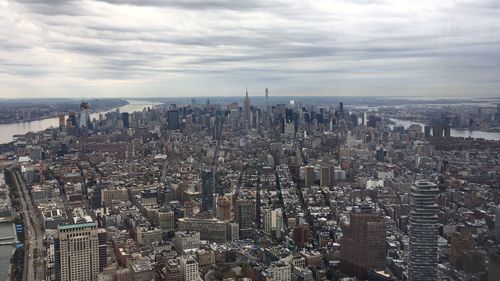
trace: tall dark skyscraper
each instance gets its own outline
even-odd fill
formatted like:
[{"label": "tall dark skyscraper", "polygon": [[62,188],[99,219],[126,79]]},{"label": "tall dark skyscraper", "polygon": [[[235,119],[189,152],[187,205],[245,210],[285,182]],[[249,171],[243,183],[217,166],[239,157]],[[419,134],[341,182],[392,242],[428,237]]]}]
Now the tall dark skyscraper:
[{"label": "tall dark skyscraper", "polygon": [[201,210],[204,211],[213,212],[214,204],[214,175],[212,170],[208,169],[204,170],[203,170],[201,175],[202,179],[202,206]]},{"label": "tall dark skyscraper", "polygon": [[410,202],[409,235],[410,240],[409,243],[408,280],[411,281],[433,281],[437,280],[438,246],[438,216],[437,218],[438,206],[436,201],[439,193],[438,185],[428,181],[416,181],[414,185],[411,187]]},{"label": "tall dark skyscraper", "polygon": [[129,122],[129,113],[127,112],[122,112],[121,115],[122,120],[123,124],[124,129],[125,128],[129,128],[130,127]]},{"label": "tall dark skyscraper", "polygon": [[386,253],[385,244],[385,222],[378,214],[374,212],[372,207],[368,206],[358,206],[350,215],[350,223],[343,226],[343,235],[340,241],[341,257],[341,267],[343,271],[350,275],[363,279],[367,279],[367,273],[369,269],[380,270],[384,270]]},{"label": "tall dark skyscraper", "polygon": [[178,130],[179,128],[179,111],[177,110],[170,110],[167,115],[168,121],[167,129],[170,130]]}]

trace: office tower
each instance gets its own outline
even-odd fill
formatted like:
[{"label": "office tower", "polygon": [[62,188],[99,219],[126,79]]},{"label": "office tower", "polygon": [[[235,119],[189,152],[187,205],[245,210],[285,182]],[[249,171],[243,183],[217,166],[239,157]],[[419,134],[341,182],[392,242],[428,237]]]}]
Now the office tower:
[{"label": "office tower", "polygon": [[80,105],[80,111],[79,126],[82,128],[90,128],[91,126],[90,116],[89,109],[90,111],[90,107],[88,103],[82,102]]},{"label": "office tower", "polygon": [[199,275],[198,267],[198,263],[195,259],[188,257],[182,257],[178,260],[180,261],[181,281],[198,281]]},{"label": "office tower", "polygon": [[59,113],[59,127],[61,128],[65,126],[65,114],[61,113],[60,115]]},{"label": "office tower", "polygon": [[293,230],[293,240],[295,243],[299,248],[303,248],[309,241],[309,230],[308,225],[298,225],[300,226],[295,226]]},{"label": "office tower", "polygon": [[424,128],[424,134],[425,138],[430,138],[431,136],[431,134],[432,126],[429,125],[425,125]]},{"label": "office tower", "polygon": [[99,257],[99,271],[101,272],[107,265],[107,243],[106,245],[107,239],[107,233],[106,229],[102,228],[98,228],[98,237]]},{"label": "office tower", "polygon": [[55,242],[55,255],[56,277],[56,281],[95,281],[99,272],[99,248],[98,229],[95,222],[83,223],[64,225],[58,225],[58,236]]},{"label": "office tower", "polygon": [[283,220],[283,216],[280,208],[275,210],[266,210],[264,213],[264,229],[265,233],[266,233],[272,237],[277,239],[282,237]]},{"label": "office tower", "polygon": [[217,198],[216,207],[216,218],[222,221],[227,221],[231,219],[231,215],[230,202],[226,197],[222,196]]},{"label": "office tower", "polygon": [[306,166],[305,169],[305,187],[309,187],[315,184],[316,178],[313,166]]},{"label": "office tower", "polygon": [[451,137],[451,129],[449,125],[445,125],[443,129],[444,133],[444,137],[448,138]]},{"label": "office tower", "polygon": [[329,186],[331,182],[330,179],[331,174],[330,167],[328,166],[322,166],[320,169],[320,187]]},{"label": "office tower", "polygon": [[123,122],[123,127],[128,129],[130,126],[129,117],[129,113],[127,112],[122,112],[121,114],[122,124]]},{"label": "office tower", "polygon": [[368,118],[367,117],[367,113],[365,112],[363,112],[362,117],[362,125],[365,126],[367,125]]},{"label": "office tower", "polygon": [[408,275],[409,281],[433,281],[437,280],[438,245],[438,218],[437,216],[438,206],[436,202],[439,191],[437,185],[428,181],[416,181],[411,188],[410,201],[409,234],[409,250]]},{"label": "office tower", "polygon": [[213,171],[209,169],[205,169],[207,170],[203,170],[201,175],[202,179],[202,206],[201,211],[213,212],[214,202],[213,197],[214,199],[214,178]]},{"label": "office tower", "polygon": [[167,118],[168,122],[167,129],[170,130],[177,130],[180,128],[179,123],[179,111],[177,110],[169,110],[167,114]]},{"label": "office tower", "polygon": [[369,269],[384,270],[385,266],[386,249],[385,248],[386,241],[385,236],[385,224],[383,219],[375,212],[371,206],[356,206],[350,216],[350,222],[343,226],[343,235],[340,240],[341,267],[344,272],[351,276],[355,276],[361,279],[366,279],[367,273]]},{"label": "office tower", "polygon": [[181,271],[179,263],[180,262],[176,259],[169,259],[166,261],[165,268],[165,281],[181,281]]},{"label": "office tower", "polygon": [[495,239],[497,243],[500,243],[500,205],[498,205],[495,210]]},{"label": "office tower", "polygon": [[244,121],[243,119],[244,127],[245,129],[249,128],[250,124],[250,100],[248,96],[248,91],[246,91],[246,95],[244,99],[243,106],[243,115]]},{"label": "office tower", "polygon": [[282,262],[279,262],[273,266],[272,269],[272,280],[275,281],[291,281],[291,268],[290,264]]},{"label": "office tower", "polygon": [[269,99],[268,92],[268,88],[266,88],[265,91],[265,104],[266,120],[268,117],[270,112],[269,111],[269,104],[268,97]]},{"label": "office tower", "polygon": [[459,269],[463,270],[465,258],[468,252],[474,249],[474,244],[471,231],[463,228],[460,232],[456,232],[451,235],[450,244],[450,251],[449,260],[451,265]]},{"label": "office tower", "polygon": [[75,112],[71,111],[70,110],[68,117],[68,121],[67,125],[68,127],[71,126],[75,126],[77,125],[76,116]]},{"label": "office tower", "polygon": [[240,233],[240,237],[243,238],[248,238],[251,233],[252,227],[252,218],[251,220],[252,205],[251,201],[239,199],[235,202],[236,207],[235,214],[235,218],[239,225]]},{"label": "office tower", "polygon": [[343,102],[340,102],[339,110],[341,115],[343,115],[344,111]]},{"label": "office tower", "polygon": [[380,162],[383,162],[386,154],[385,150],[381,147],[376,150],[376,160]]},{"label": "office tower", "polygon": [[[261,228],[261,173],[259,168],[258,170],[257,184],[256,197],[256,210],[255,214],[256,228],[259,229]],[[279,182],[278,178],[276,178],[277,180],[277,184],[276,186],[278,190],[279,188]]]}]

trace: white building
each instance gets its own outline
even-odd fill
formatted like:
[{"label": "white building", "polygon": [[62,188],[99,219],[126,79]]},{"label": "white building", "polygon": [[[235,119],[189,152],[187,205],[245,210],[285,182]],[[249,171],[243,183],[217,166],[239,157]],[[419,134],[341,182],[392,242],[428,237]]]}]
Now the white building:
[{"label": "white building", "polygon": [[278,209],[274,210],[266,210],[264,213],[264,231],[269,235],[276,238],[280,238],[282,236],[283,220],[281,209]]},{"label": "white building", "polygon": [[198,281],[199,273],[198,267],[198,263],[194,258],[186,257],[182,257],[178,260],[180,261],[181,277],[181,281]]}]

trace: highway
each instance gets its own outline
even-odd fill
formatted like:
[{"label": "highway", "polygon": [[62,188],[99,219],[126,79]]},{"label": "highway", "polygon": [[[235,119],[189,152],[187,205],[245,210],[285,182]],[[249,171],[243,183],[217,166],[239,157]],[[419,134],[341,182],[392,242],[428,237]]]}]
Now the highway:
[{"label": "highway", "polygon": [[23,280],[44,280],[43,268],[39,267],[35,268],[35,259],[34,252],[39,253],[44,253],[42,237],[43,237],[43,232],[41,228],[41,224],[37,216],[26,186],[21,174],[16,168],[10,171],[15,175],[14,180],[21,194],[21,210],[25,219],[25,231],[26,235],[25,246],[25,265],[23,273]]}]

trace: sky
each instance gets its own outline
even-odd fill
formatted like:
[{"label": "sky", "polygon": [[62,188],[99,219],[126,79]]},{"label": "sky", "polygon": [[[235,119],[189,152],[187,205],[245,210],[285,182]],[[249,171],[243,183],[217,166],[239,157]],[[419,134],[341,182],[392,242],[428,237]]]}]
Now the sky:
[{"label": "sky", "polygon": [[337,1],[321,0],[227,0],[83,0],[79,1],[51,0],[0,0],[0,98],[64,97],[68,98],[103,97],[243,96],[247,88],[250,95],[264,95],[264,89],[269,88],[270,96],[397,96],[450,97],[500,97],[500,0],[341,0]]}]

